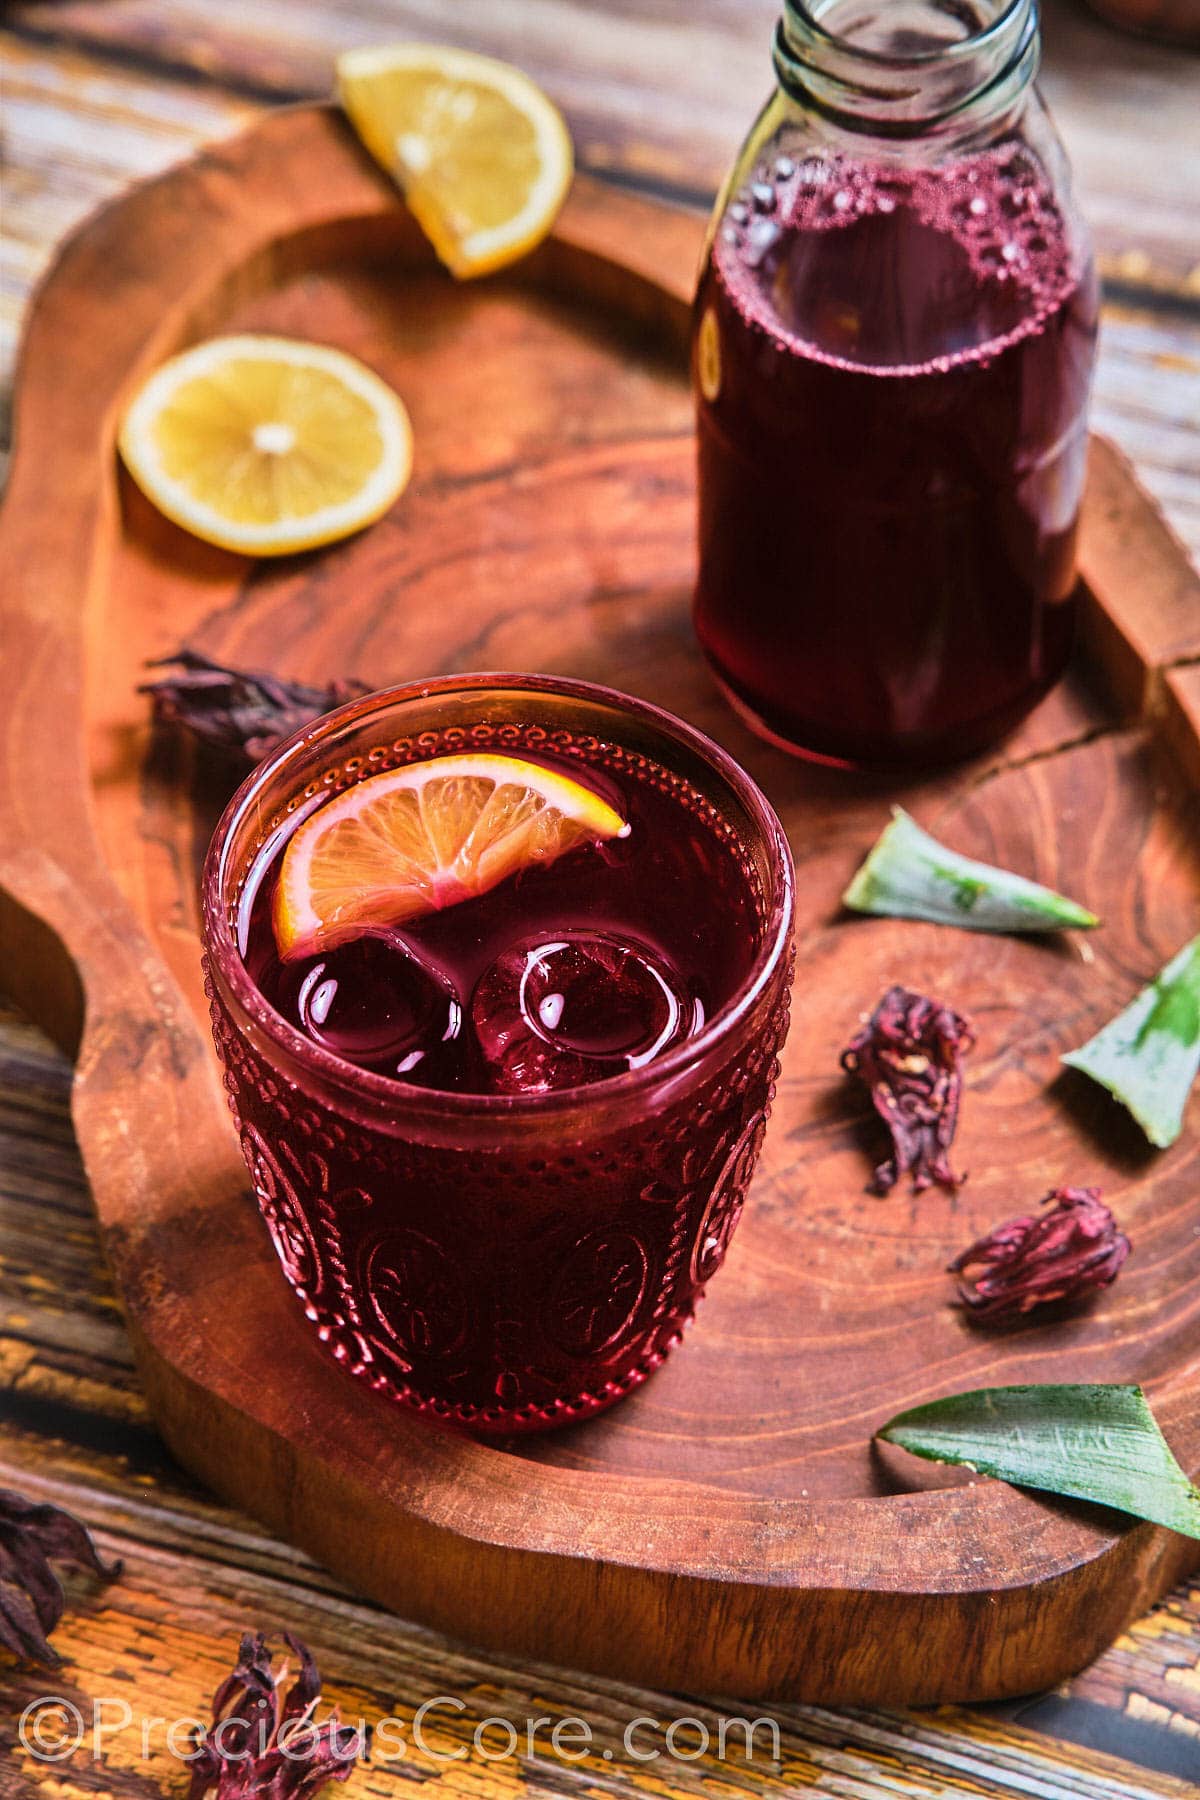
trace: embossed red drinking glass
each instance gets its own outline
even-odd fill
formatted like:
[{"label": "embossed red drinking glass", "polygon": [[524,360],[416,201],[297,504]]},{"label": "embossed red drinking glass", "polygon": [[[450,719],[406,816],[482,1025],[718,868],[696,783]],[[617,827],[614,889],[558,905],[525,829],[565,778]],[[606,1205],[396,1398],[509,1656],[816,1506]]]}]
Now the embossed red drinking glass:
[{"label": "embossed red drinking glass", "polygon": [[[675,1344],[727,1250],[761,1146],[788,1020],[794,899],[791,855],[778,818],[750,778],[710,740],[658,708],[591,684],[509,674],[443,678],[358,699],[291,738],[248,778],[229,805],[210,846],[203,881],[203,930],[215,1042],[254,1191],[284,1273],[323,1344],[352,1374],[415,1411],[475,1431],[505,1433],[564,1425],[604,1409],[644,1381]],[[274,846],[327,797],[379,771],[466,749],[548,758],[668,812],[683,880],[692,857],[728,857],[749,903],[732,917],[697,920],[696,943],[735,929],[747,935],[737,988],[693,1033],[652,1060],[587,1085],[533,1093],[443,1091],[363,1070],[313,1041],[266,1002],[243,961],[249,888]]]}]

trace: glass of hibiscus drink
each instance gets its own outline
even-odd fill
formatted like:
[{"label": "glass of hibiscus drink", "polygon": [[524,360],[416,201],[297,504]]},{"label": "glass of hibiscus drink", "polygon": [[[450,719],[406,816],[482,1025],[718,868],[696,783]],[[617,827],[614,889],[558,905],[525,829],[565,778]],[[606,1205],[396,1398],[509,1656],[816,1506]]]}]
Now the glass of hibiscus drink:
[{"label": "glass of hibiscus drink", "polygon": [[763,736],[814,758],[854,766],[940,761],[973,752],[1011,727],[1062,674],[1073,639],[1075,537],[1085,470],[1087,401],[1097,326],[1097,280],[1062,149],[1032,84],[1040,51],[1035,0],[787,0],[774,45],[778,87],[751,132],[718,204],[695,310],[693,362],[699,424],[700,562],[694,617],[702,647],[733,704]]},{"label": "glass of hibiscus drink", "polygon": [[669,1352],[723,1258],[759,1152],[788,1018],[793,898],[791,855],[779,821],[751,780],[716,746],[665,712],[598,687],[544,677],[461,676],[371,695],[331,713],[275,751],[234,796],[212,841],[204,874],[203,925],[215,1039],[251,1180],[283,1270],[323,1343],[355,1375],[414,1410],[481,1432],[548,1428],[596,1413],[637,1386]]}]

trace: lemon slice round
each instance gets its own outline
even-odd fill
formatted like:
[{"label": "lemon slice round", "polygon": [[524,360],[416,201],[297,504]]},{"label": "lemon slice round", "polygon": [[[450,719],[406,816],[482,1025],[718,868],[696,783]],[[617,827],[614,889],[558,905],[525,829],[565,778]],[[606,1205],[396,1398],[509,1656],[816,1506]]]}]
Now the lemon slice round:
[{"label": "lemon slice round", "polygon": [[593,790],[545,767],[499,753],[448,756],[370,776],[325,804],[299,826],[285,848],[275,895],[273,922],[279,954],[288,957],[341,942],[368,927],[400,924],[483,893],[534,863],[548,863],[579,844],[622,837],[629,829],[622,817]]},{"label": "lemon slice round", "polygon": [[211,339],[170,360],[150,376],[127,408],[118,437],[121,454],[138,485],[166,516],[207,542],[252,555],[281,555],[314,547],[357,531],[387,510],[407,485],[412,463],[412,432],[404,404],[380,378],[350,355],[325,346],[270,336],[246,335]]},{"label": "lemon slice round", "polygon": [[548,233],[569,188],[573,170],[572,145],[563,117],[547,96],[524,73],[501,61],[444,46],[404,43],[344,53],[337,61],[338,95],[364,145],[404,189],[408,205],[445,265],[460,278],[484,274],[524,255]]}]

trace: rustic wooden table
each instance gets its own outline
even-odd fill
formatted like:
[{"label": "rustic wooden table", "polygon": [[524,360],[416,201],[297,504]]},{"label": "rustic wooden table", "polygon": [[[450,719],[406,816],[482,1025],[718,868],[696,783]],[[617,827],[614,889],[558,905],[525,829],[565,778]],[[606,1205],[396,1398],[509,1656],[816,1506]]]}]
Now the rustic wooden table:
[{"label": "rustic wooden table", "polygon": [[[358,1602],[302,1557],[198,1492],[171,1464],[153,1430],[97,1244],[69,1115],[70,1069],[37,1032],[0,1005],[0,1484],[71,1507],[126,1564],[122,1579],[106,1588],[72,1577],[70,1610],[56,1637],[66,1665],[53,1677],[0,1662],[0,1800],[35,1793],[140,1797],[184,1792],[188,1779],[165,1742],[170,1721],[202,1714],[245,1626],[297,1632],[317,1651],[329,1696],[352,1718],[411,1720],[421,1702],[445,1696],[419,1747],[360,1768],[346,1793],[392,1795],[414,1779],[460,1792],[609,1793],[812,1789],[838,1795],[1168,1796],[1194,1793],[1200,1783],[1200,1589],[1179,1589],[1064,1691],[1004,1706],[904,1715],[671,1698],[544,1667],[502,1665]],[[584,168],[682,205],[705,205],[767,82],[766,46],[778,0],[689,0],[686,28],[666,0],[502,0],[485,10],[424,0],[255,0],[11,0],[0,15],[4,165],[0,268],[0,388],[7,394],[23,307],[57,243],[94,205],[278,102],[328,91],[332,53],[346,44],[408,36],[452,38],[517,59],[539,77],[568,111]],[[1100,247],[1108,300],[1094,418],[1125,448],[1181,538],[1200,553],[1200,239],[1194,202],[1200,61],[1116,35],[1070,0],[1047,0],[1045,85],[1073,159]],[[63,1695],[91,1722],[101,1701],[99,1759],[88,1743],[63,1763],[38,1762],[18,1743],[17,1716],[41,1694]],[[726,1761],[717,1755],[719,1721],[749,1713],[779,1722],[777,1755],[761,1729],[748,1761],[730,1727]],[[698,1757],[698,1726],[680,1727],[677,1758],[638,1759],[662,1740],[637,1718],[703,1720],[713,1745]],[[580,1761],[550,1750],[552,1724],[570,1716],[589,1721],[593,1743]],[[493,1722],[512,1719],[521,1744]],[[542,1720],[529,1749],[526,1721]]]}]

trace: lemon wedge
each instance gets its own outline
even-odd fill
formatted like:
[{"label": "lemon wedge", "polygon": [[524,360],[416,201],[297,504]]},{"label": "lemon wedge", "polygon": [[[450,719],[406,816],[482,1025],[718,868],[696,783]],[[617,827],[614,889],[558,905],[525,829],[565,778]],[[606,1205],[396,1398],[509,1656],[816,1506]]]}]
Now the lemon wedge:
[{"label": "lemon wedge", "polygon": [[119,433],[119,451],[137,484],[163,513],[196,536],[227,549],[260,556],[281,555],[311,548],[351,534],[385,513],[406,486],[412,467],[412,433],[406,409],[390,387],[355,358],[326,346],[272,336],[244,335],[209,339],[169,361],[148,378],[126,410]]},{"label": "lemon wedge", "polygon": [[273,922],[279,954],[286,957],[333,946],[371,926],[397,925],[480,894],[534,863],[548,863],[580,844],[624,836],[629,828],[618,812],[590,788],[543,766],[502,754],[448,755],[370,776],[328,801],[298,827],[285,848],[274,899]]},{"label": "lemon wedge", "polygon": [[570,185],[574,165],[570,136],[560,112],[536,84],[512,65],[473,53],[435,45],[408,43],[346,52],[337,61],[337,90],[342,103],[365,147],[402,186],[410,208],[444,264],[458,277],[478,276],[517,260],[549,233]]}]

